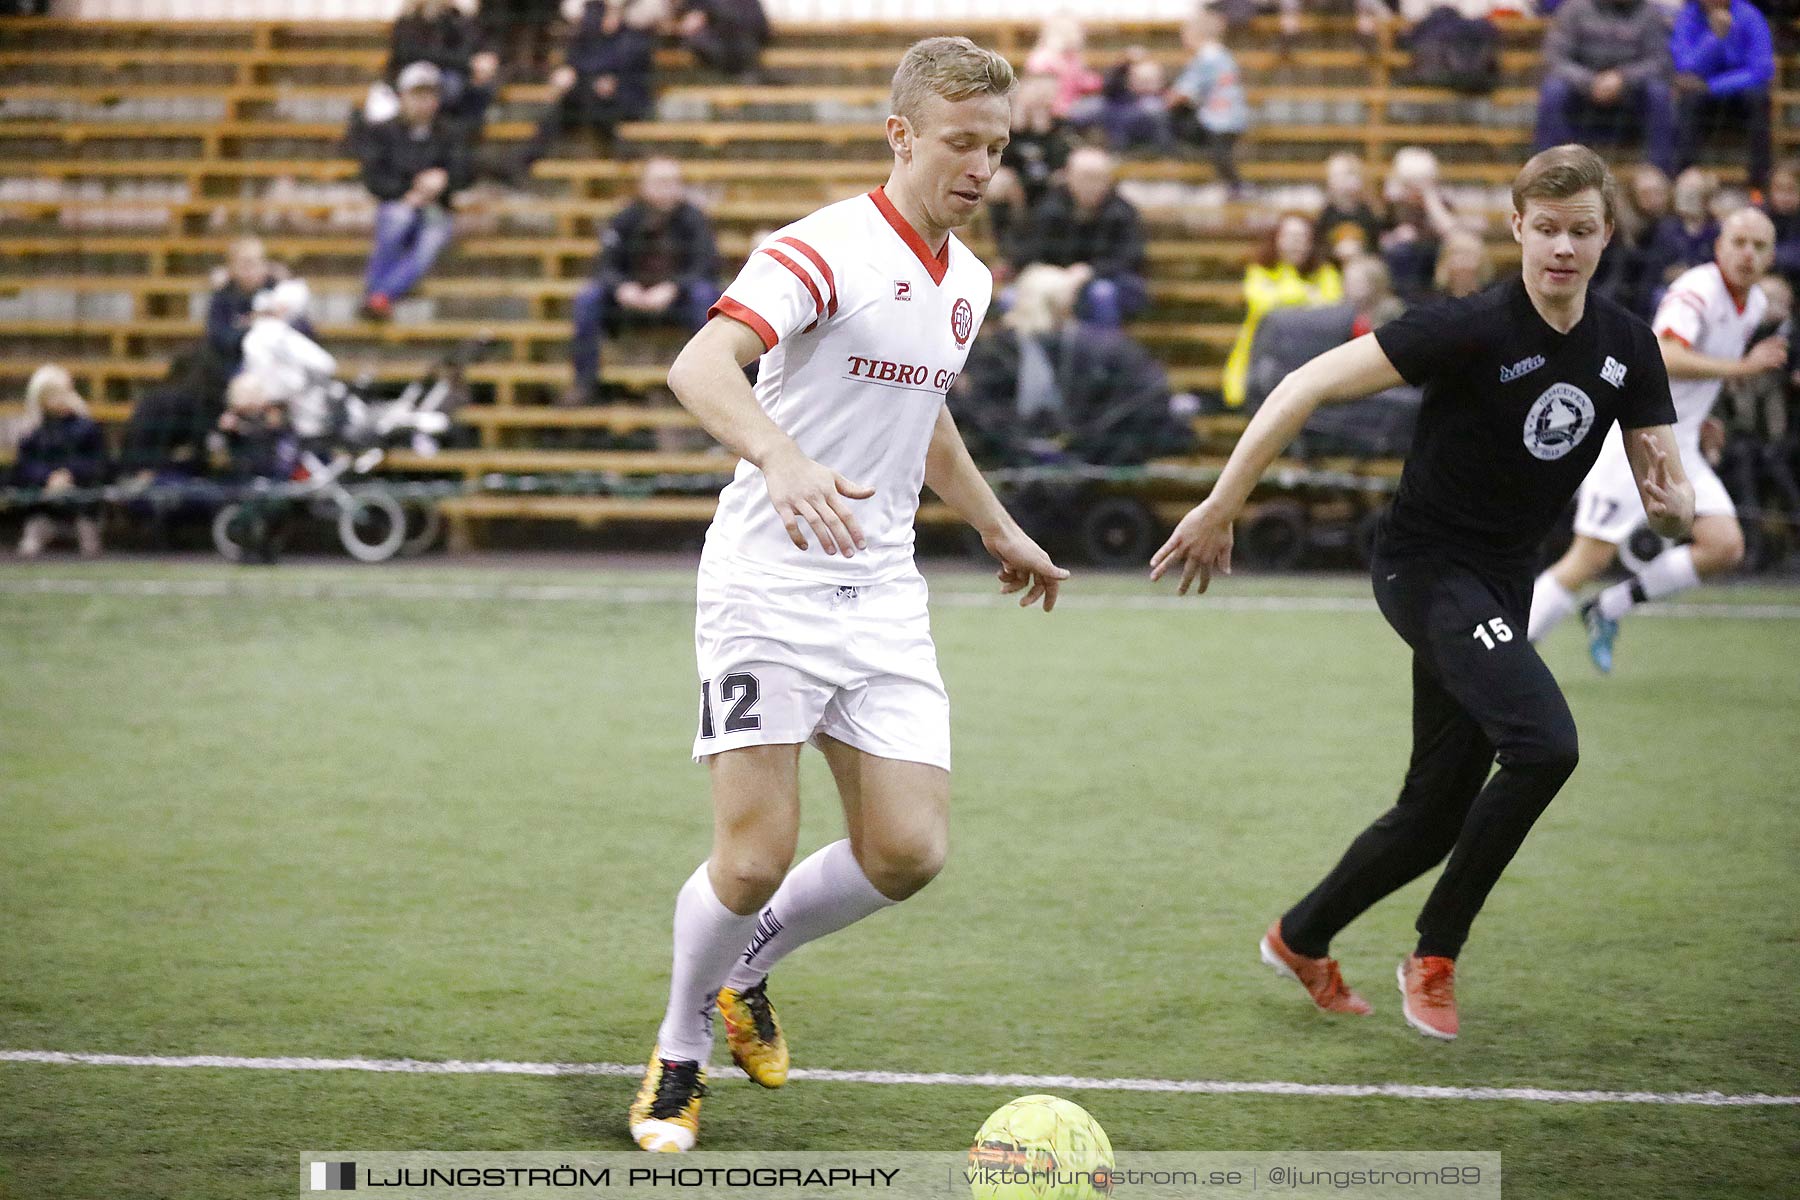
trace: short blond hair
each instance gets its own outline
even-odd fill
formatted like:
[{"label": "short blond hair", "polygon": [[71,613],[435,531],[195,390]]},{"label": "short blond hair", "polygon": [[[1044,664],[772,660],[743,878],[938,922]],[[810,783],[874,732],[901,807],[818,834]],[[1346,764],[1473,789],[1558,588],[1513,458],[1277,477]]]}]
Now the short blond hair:
[{"label": "short blond hair", "polygon": [[43,421],[45,404],[53,395],[61,398],[66,406],[77,415],[87,416],[87,407],[76,389],[70,373],[59,364],[45,364],[36,369],[28,381],[25,398],[26,423],[34,429]]},{"label": "short blond hair", "polygon": [[1035,263],[1026,267],[1015,280],[1013,302],[1003,319],[1007,327],[1022,335],[1038,335],[1051,332],[1067,322],[1073,315],[1078,290],[1071,272],[1066,268],[1043,263]]},{"label": "short blond hair", "polygon": [[966,37],[941,36],[922,40],[909,47],[892,79],[891,112],[916,124],[927,96],[936,95],[952,103],[979,96],[1009,96],[1017,82],[1011,65],[1001,54],[978,46]]}]

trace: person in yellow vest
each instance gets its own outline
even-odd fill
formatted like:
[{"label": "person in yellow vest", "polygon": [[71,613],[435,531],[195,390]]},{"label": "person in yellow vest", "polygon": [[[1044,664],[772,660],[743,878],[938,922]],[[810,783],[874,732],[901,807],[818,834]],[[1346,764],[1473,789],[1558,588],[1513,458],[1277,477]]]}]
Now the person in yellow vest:
[{"label": "person in yellow vest", "polygon": [[1302,213],[1283,213],[1267,236],[1258,255],[1246,269],[1244,279],[1245,321],[1225,366],[1222,387],[1225,406],[1236,409],[1244,404],[1251,348],[1259,322],[1272,309],[1294,306],[1320,306],[1338,302],[1344,296],[1339,271],[1320,250],[1315,238],[1312,220]]}]

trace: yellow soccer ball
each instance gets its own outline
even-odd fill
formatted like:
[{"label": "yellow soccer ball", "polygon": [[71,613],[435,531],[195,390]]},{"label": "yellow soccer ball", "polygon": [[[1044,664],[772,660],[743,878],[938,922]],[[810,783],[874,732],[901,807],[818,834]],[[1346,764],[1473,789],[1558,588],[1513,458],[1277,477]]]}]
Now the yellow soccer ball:
[{"label": "yellow soccer ball", "polygon": [[969,1179],[974,1200],[1099,1200],[1111,1194],[1115,1163],[1109,1139],[1097,1121],[1079,1105],[1050,1095],[1032,1095],[1016,1099],[994,1112],[981,1127],[969,1152]]}]

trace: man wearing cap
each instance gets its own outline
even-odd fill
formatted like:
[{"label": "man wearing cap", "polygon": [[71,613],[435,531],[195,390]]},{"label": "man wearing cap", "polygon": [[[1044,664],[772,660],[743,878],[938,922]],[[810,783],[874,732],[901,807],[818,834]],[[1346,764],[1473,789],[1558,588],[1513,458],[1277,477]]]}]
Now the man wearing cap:
[{"label": "man wearing cap", "polygon": [[363,181],[380,202],[375,219],[375,239],[366,274],[363,314],[372,320],[390,317],[394,300],[408,293],[451,240],[450,202],[455,193],[473,181],[470,137],[461,124],[440,113],[440,69],[422,60],[406,66],[395,80],[401,108],[392,119],[370,126],[361,139]]}]

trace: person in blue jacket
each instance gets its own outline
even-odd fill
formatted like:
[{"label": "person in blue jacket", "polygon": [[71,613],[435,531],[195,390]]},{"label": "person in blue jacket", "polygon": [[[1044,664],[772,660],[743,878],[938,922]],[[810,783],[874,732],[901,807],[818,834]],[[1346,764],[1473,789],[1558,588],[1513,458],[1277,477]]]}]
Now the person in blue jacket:
[{"label": "person in blue jacket", "polygon": [[17,553],[24,558],[36,558],[51,541],[60,522],[74,521],[80,552],[86,558],[101,553],[100,504],[93,492],[105,482],[110,464],[101,428],[91,417],[66,368],[47,364],[33,373],[26,390],[26,422],[30,431],[20,440],[11,478],[15,487],[39,491],[37,502],[29,506]]},{"label": "person in blue jacket", "polygon": [[1760,192],[1768,186],[1771,161],[1771,90],[1775,66],[1771,32],[1766,18],[1746,0],[1689,0],[1676,17],[1669,41],[1677,94],[1678,158],[1683,167],[1694,162],[1704,135],[1739,124],[1745,128],[1748,141],[1750,186]]}]

